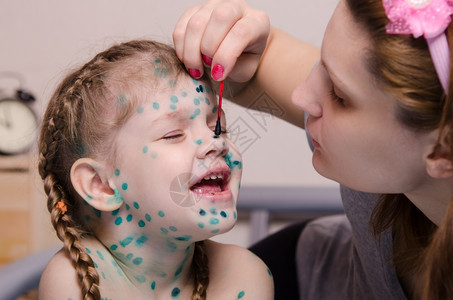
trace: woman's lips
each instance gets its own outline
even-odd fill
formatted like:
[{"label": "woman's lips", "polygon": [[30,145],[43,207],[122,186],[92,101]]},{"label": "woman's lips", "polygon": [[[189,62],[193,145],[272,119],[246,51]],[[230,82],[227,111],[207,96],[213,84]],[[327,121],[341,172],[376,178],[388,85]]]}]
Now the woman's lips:
[{"label": "woman's lips", "polygon": [[314,138],[310,131],[308,124],[307,122],[307,125],[305,129],[308,133],[309,137],[310,136],[312,144],[314,148],[320,148],[321,146],[318,141]]},{"label": "woman's lips", "polygon": [[314,139],[312,139],[312,144],[314,148],[320,148],[320,144]]}]

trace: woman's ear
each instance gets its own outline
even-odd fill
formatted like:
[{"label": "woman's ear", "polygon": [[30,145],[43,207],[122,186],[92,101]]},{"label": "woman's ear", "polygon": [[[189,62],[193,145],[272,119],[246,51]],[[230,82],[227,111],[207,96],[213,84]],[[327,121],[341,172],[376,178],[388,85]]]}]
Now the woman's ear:
[{"label": "woman's ear", "polygon": [[123,200],[121,196],[116,192],[117,190],[107,176],[108,172],[106,166],[90,158],[80,158],[72,165],[70,175],[72,184],[77,193],[90,205],[96,209],[102,211],[113,211],[121,207]]},{"label": "woman's ear", "polygon": [[427,171],[430,176],[434,178],[446,178],[453,177],[453,163],[452,159],[451,146],[449,140],[450,129],[444,129],[441,137],[438,144],[434,146],[431,152],[427,157],[426,161],[426,165]]}]

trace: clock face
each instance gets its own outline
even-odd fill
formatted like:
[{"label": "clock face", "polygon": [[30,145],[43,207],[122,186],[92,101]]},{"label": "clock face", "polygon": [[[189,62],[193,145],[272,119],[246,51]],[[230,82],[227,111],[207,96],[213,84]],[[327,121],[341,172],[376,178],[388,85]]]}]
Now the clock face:
[{"label": "clock face", "polygon": [[16,154],[27,151],[36,141],[38,122],[35,114],[30,107],[16,99],[2,99],[0,102],[0,153],[5,154]]}]

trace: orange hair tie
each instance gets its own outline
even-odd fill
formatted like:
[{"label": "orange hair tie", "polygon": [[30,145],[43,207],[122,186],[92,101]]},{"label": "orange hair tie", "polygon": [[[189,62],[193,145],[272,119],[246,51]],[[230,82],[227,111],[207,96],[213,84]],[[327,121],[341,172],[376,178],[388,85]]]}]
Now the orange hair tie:
[{"label": "orange hair tie", "polygon": [[56,207],[60,209],[63,215],[67,212],[67,208],[66,204],[62,201],[58,201],[56,205]]}]

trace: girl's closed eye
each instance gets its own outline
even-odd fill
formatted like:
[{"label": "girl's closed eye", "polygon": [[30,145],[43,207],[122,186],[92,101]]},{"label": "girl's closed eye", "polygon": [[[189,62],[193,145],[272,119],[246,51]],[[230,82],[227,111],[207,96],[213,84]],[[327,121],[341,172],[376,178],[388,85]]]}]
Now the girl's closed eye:
[{"label": "girl's closed eye", "polygon": [[183,140],[185,137],[185,135],[184,131],[180,130],[176,130],[169,132],[164,135],[161,139],[168,141],[174,142],[178,142]]}]

